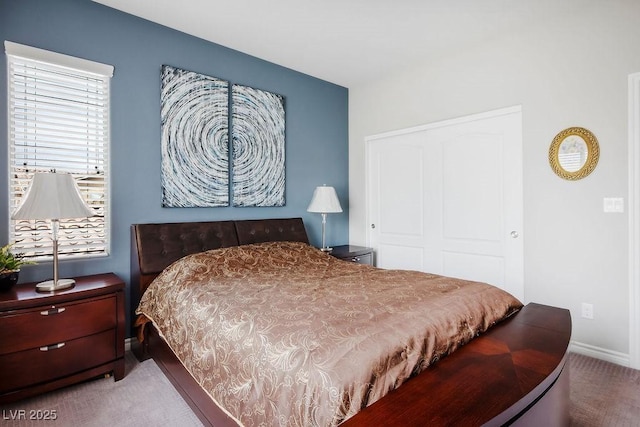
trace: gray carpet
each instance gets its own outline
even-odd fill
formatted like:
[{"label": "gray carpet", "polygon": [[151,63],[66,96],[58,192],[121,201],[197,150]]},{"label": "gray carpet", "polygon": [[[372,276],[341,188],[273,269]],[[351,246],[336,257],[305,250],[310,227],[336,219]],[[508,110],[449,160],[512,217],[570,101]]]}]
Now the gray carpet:
[{"label": "gray carpet", "polygon": [[[112,377],[93,380],[2,407],[0,425],[5,426],[86,426],[91,427],[118,426],[177,426],[184,427],[203,426],[152,359],[139,364],[132,352],[125,352],[126,376],[116,383]],[[53,421],[29,420],[30,411],[56,411],[57,419]],[[27,419],[11,420],[20,410],[24,410]]]},{"label": "gray carpet", "polygon": [[[94,380],[13,404],[1,407],[0,425],[7,426],[57,425],[62,426],[178,426],[182,427],[201,426],[199,421],[152,360],[138,363],[132,353],[126,352],[126,377],[117,383],[111,378]],[[581,427],[640,426],[640,371],[634,370],[573,353],[570,356],[571,399],[571,425]],[[31,411],[56,411],[56,421],[42,421],[25,419],[17,420],[10,419],[24,409],[27,419]]]},{"label": "gray carpet", "polygon": [[571,352],[570,357],[570,369],[571,425],[583,427],[597,426],[616,427],[640,426],[640,371],[580,355]]}]

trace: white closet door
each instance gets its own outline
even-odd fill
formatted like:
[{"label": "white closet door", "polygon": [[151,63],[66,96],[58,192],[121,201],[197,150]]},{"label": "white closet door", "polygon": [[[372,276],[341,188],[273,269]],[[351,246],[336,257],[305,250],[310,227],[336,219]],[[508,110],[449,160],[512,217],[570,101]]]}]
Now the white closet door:
[{"label": "white closet door", "polygon": [[522,187],[522,150],[521,113],[518,107],[452,120],[367,138],[369,245],[376,249],[377,267],[410,269],[487,282],[505,289],[523,301]]}]

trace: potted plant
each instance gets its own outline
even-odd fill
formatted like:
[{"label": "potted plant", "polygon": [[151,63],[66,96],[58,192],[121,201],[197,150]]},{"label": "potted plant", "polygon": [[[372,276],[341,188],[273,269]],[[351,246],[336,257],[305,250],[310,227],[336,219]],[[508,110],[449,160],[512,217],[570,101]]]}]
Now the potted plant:
[{"label": "potted plant", "polygon": [[11,250],[12,244],[8,244],[0,248],[0,291],[6,291],[12,288],[17,283],[21,266],[34,263],[31,261],[25,260],[23,254],[14,254]]}]

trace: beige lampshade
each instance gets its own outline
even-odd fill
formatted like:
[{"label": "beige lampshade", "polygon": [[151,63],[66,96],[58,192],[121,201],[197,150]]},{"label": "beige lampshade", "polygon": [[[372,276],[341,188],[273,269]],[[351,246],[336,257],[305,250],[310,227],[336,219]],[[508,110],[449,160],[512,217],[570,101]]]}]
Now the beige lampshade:
[{"label": "beige lampshade", "polygon": [[95,214],[84,202],[72,176],[67,173],[55,173],[36,173],[20,207],[12,214],[12,219],[21,219],[42,220],[91,217]]},{"label": "beige lampshade", "polygon": [[314,191],[312,199],[307,209],[308,212],[319,213],[337,213],[342,212],[342,209],[334,187],[328,186],[318,186]]}]

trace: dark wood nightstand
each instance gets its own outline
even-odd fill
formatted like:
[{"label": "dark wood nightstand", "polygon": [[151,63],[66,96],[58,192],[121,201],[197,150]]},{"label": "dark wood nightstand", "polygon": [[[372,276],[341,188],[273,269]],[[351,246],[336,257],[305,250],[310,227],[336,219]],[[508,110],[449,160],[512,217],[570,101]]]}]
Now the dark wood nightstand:
[{"label": "dark wood nightstand", "polygon": [[355,262],[361,264],[373,265],[373,249],[371,248],[351,245],[344,245],[340,246],[335,246],[330,254],[333,256],[346,261],[350,261]]},{"label": "dark wood nightstand", "polygon": [[112,372],[116,381],[124,378],[124,343],[125,339],[124,282],[113,273],[77,277],[73,288],[51,293],[40,293],[35,291],[35,283],[19,284],[7,292],[0,292],[0,403],[8,403]]}]

